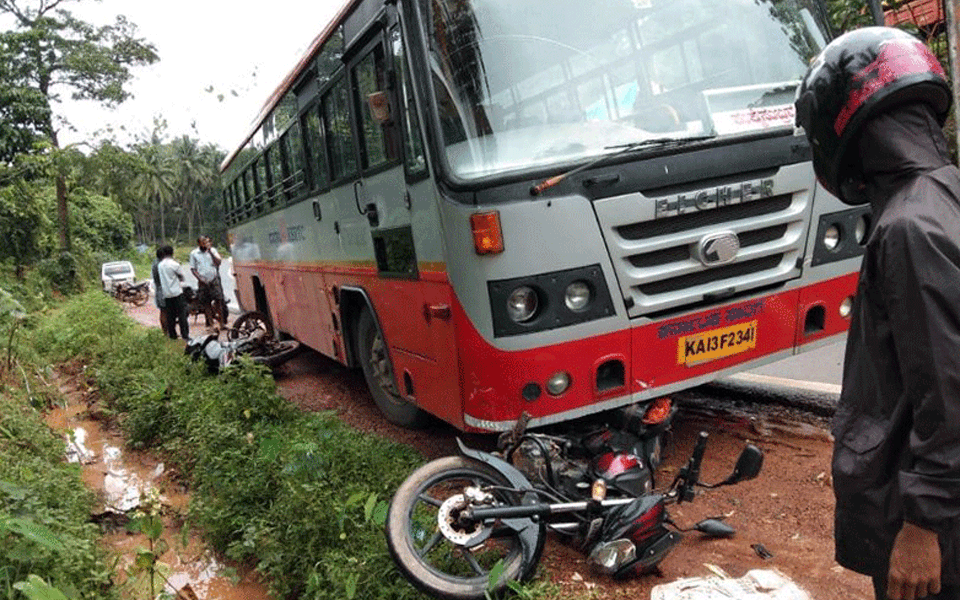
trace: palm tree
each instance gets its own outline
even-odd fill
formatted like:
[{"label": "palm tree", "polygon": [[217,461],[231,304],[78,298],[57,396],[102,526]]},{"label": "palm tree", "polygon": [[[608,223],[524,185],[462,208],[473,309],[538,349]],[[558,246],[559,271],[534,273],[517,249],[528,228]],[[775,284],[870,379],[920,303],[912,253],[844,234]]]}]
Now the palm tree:
[{"label": "palm tree", "polygon": [[[184,135],[174,140],[171,145],[171,152],[173,159],[173,167],[176,174],[175,185],[175,198],[180,209],[180,220],[186,212],[188,229],[188,240],[194,240],[194,219],[197,212],[198,200],[204,192],[214,181],[214,174],[208,161],[208,156],[197,140]],[[178,218],[177,232],[181,223]]]},{"label": "palm tree", "polygon": [[145,198],[150,202],[154,203],[160,218],[160,240],[166,240],[165,208],[173,201],[176,178],[176,173],[169,152],[158,140],[154,139],[150,143],[142,144],[135,149],[143,163],[143,170],[134,182],[134,186],[141,198]]}]

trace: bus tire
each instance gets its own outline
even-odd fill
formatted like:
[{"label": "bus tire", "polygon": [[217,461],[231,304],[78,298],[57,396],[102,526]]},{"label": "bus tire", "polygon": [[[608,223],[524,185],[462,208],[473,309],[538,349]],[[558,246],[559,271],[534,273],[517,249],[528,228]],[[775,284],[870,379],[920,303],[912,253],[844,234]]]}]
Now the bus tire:
[{"label": "bus tire", "polygon": [[378,408],[390,422],[403,427],[414,429],[424,427],[428,421],[428,414],[417,406],[403,399],[397,390],[392,368],[384,339],[370,311],[364,308],[359,315],[356,329],[358,357],[369,390]]}]

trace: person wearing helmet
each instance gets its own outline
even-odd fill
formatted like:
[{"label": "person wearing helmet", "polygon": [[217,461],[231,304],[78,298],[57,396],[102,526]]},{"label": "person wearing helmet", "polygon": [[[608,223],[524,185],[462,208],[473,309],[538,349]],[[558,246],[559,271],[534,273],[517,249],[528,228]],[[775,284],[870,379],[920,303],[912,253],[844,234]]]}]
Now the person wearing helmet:
[{"label": "person wearing helmet", "polygon": [[835,441],[832,469],[836,505],[835,526],[836,558],[841,565],[872,577],[877,598],[903,599],[926,598],[960,598],[960,305],[957,293],[960,271],[960,174],[951,162],[941,128],[950,106],[950,94],[941,65],[921,42],[903,31],[882,27],[870,27],[844,34],[829,44],[813,62],[799,88],[796,101],[797,126],[802,126],[811,145],[815,172],[822,186],[848,204],[870,203],[873,223],[867,242],[846,346],[842,390],[832,428]]}]

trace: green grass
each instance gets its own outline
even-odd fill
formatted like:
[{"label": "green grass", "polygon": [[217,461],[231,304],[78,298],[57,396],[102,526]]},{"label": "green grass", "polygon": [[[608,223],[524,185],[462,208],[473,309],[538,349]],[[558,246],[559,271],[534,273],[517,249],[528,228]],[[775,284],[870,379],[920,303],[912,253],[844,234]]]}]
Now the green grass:
[{"label": "green grass", "polygon": [[178,347],[156,331],[136,327],[123,314],[116,302],[95,291],[70,300],[33,332],[31,342],[50,362],[79,361],[124,431],[131,445],[160,452],[187,476],[192,493],[189,523],[201,530],[210,544],[228,557],[245,564],[255,564],[266,576],[276,597],[331,598],[411,598],[420,596],[396,572],[386,549],[382,528],[388,498],[407,474],[423,461],[412,449],[347,427],[332,414],[303,413],[278,394],[272,377],[262,368],[247,362],[218,376],[207,375],[204,366],[190,362]]},{"label": "green grass", "polygon": [[22,598],[12,585],[27,579],[28,575],[39,575],[72,598],[115,598],[110,582],[111,569],[97,543],[100,531],[89,519],[94,500],[93,495],[81,482],[79,466],[63,462],[65,443],[47,428],[37,410],[31,407],[22,390],[1,384],[0,397],[0,598]]},{"label": "green grass", "polygon": [[[262,572],[275,598],[355,598],[402,599],[422,597],[397,571],[384,543],[383,524],[388,500],[405,477],[424,460],[411,448],[347,427],[333,414],[303,413],[280,396],[267,370],[247,362],[218,376],[209,376],[204,366],[187,360],[178,344],[166,339],[159,330],[138,327],[124,315],[120,304],[98,291],[90,291],[28,321],[18,355],[29,358],[26,371],[43,371],[38,365],[72,363],[101,394],[101,410],[120,424],[129,445],[155,452],[184,477],[192,493],[188,521],[219,553]],[[76,467],[62,464],[63,443],[45,429],[35,408],[46,406],[52,394],[32,378],[31,391],[4,395],[0,410],[0,512],[0,552],[0,594],[15,598],[12,584],[35,572],[79,598],[110,598],[109,575],[95,546],[96,528],[86,523],[90,503]],[[4,529],[4,516],[23,516],[39,527],[48,527],[64,547],[44,547],[40,537]],[[568,598],[568,593],[545,577],[513,590],[516,597],[530,599]],[[24,558],[26,547],[36,555],[11,567],[8,549],[13,545],[21,550],[12,556]]]}]

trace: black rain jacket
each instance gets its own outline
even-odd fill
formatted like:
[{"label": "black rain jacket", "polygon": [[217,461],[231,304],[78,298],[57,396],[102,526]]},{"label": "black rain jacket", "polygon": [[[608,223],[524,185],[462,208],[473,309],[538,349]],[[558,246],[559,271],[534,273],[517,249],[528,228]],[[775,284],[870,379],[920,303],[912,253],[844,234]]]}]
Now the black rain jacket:
[{"label": "black rain jacket", "polygon": [[938,532],[943,560],[942,582],[947,585],[960,585],[960,171],[949,163],[945,140],[934,116],[924,103],[896,109],[867,122],[859,144],[868,199],[872,207],[874,225],[866,246],[846,348],[842,390],[833,426],[835,441],[832,470],[836,503],[836,559],[841,565],[869,576],[886,576],[893,541],[904,520]]}]

